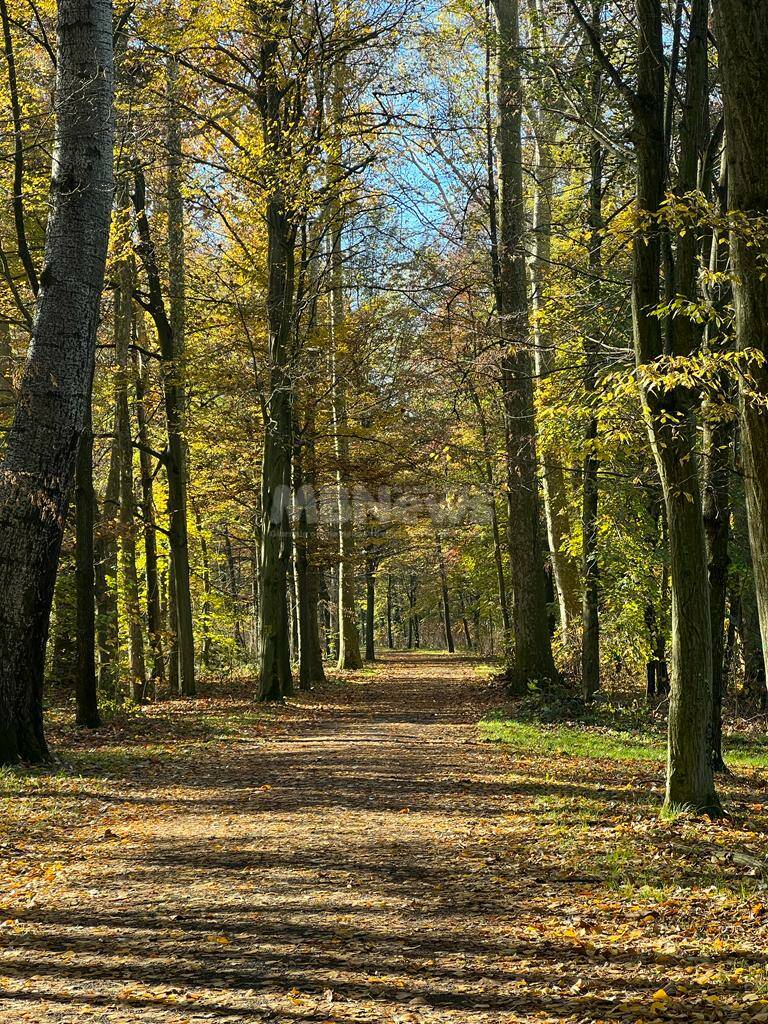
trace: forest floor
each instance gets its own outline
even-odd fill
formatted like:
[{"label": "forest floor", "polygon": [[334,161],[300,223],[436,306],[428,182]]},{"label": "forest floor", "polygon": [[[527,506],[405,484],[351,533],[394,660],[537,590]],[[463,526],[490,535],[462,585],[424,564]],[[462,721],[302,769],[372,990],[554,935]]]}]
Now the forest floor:
[{"label": "forest floor", "polygon": [[55,739],[61,762],[50,771],[13,770],[0,775],[0,1021],[42,1024],[88,1021],[181,1024],[200,1022],[483,1024],[494,1022],[768,1021],[768,900],[762,867],[768,827],[768,781],[761,767],[742,763],[722,785],[731,815],[725,822],[660,819],[663,765],[652,755],[602,747],[594,737],[569,750],[567,729],[486,718],[502,699],[468,659],[423,654],[389,656],[371,669],[276,709],[258,709],[245,688],[154,705],[86,737],[64,728]]}]

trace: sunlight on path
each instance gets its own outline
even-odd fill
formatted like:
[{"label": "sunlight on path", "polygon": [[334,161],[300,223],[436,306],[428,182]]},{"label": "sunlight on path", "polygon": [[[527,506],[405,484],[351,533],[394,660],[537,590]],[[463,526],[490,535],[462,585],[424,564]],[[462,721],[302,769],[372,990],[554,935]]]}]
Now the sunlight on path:
[{"label": "sunlight on path", "polygon": [[[598,879],[564,874],[561,839],[551,855],[538,848],[539,798],[554,780],[516,774],[510,758],[477,738],[485,689],[468,661],[426,655],[388,657],[377,677],[324,694],[316,720],[264,742],[213,742],[193,765],[158,764],[142,784],[112,782],[119,809],[107,831],[74,837],[61,853],[62,881],[3,927],[0,1021],[53,1022],[287,1022],[467,1022],[732,1019],[673,1011],[669,999],[653,998],[665,979],[665,963],[626,945],[614,951],[607,935],[617,930],[617,894],[592,892]],[[595,940],[581,939],[587,917]],[[577,777],[556,781],[579,786]]]}]

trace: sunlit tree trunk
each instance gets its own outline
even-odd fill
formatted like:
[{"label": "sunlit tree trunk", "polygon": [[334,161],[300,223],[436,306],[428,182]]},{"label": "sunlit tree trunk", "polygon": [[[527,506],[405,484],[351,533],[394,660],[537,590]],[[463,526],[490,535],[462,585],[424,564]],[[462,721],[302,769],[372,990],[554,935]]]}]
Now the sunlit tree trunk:
[{"label": "sunlit tree trunk", "polygon": [[520,34],[518,0],[496,0],[498,27],[498,121],[497,141],[500,169],[501,197],[500,239],[500,290],[503,354],[502,369],[506,420],[509,535],[515,655],[512,685],[520,689],[532,680],[553,680],[556,675],[549,632],[540,533],[540,518],[533,394],[533,376],[523,240],[525,232],[525,199],[523,189],[522,143],[522,94]]},{"label": "sunlit tree trunk", "polygon": [[186,289],[184,206],[182,191],[183,158],[179,101],[178,62],[170,53],[166,60],[166,131],[167,167],[166,194],[168,225],[168,321],[171,331],[165,333],[166,348],[163,352],[164,386],[169,441],[167,464],[170,514],[171,518],[169,536],[175,580],[176,621],[178,656],[178,679],[171,677],[183,696],[194,696],[196,691],[194,633],[188,538],[188,452],[185,434],[186,422],[186,375],[185,371]]},{"label": "sunlit tree trunk", "polygon": [[[157,535],[155,515],[152,455],[149,446],[150,442],[145,401],[148,384],[148,372],[141,353],[135,350],[133,359],[139,450],[139,462],[144,543],[148,632],[152,658],[151,678],[157,682],[165,680],[165,670],[162,639],[163,625],[158,564]],[[139,340],[144,341],[139,318]]]},{"label": "sunlit tree trunk", "polygon": [[[133,700],[143,700],[146,681],[143,636],[136,552],[136,505],[133,487],[133,450],[128,386],[129,378],[128,360],[133,327],[133,276],[130,260],[123,258],[116,269],[115,308],[115,413],[114,426],[119,452],[120,498],[120,557],[123,591],[123,603],[128,633],[130,691]],[[117,243],[124,248],[129,238],[125,202],[118,201]]]},{"label": "sunlit tree trunk", "polygon": [[[546,379],[555,371],[556,354],[551,336],[545,325],[546,309],[546,286],[551,260],[551,222],[555,167],[550,146],[554,129],[550,119],[539,114],[534,127],[535,139],[533,223],[533,241],[535,256],[531,265],[534,362],[539,385],[546,386]],[[579,618],[580,588],[578,565],[566,546],[570,536],[570,525],[568,515],[568,494],[559,452],[543,450],[541,461],[541,472],[544,512],[561,629],[567,638],[572,626]]]},{"label": "sunlit tree trunk", "polygon": [[115,423],[110,448],[110,455],[107,479],[101,510],[96,527],[95,550],[95,589],[97,616],[97,639],[99,658],[98,678],[100,691],[115,697],[118,691],[120,672],[118,590],[118,527],[120,507],[120,446]]}]

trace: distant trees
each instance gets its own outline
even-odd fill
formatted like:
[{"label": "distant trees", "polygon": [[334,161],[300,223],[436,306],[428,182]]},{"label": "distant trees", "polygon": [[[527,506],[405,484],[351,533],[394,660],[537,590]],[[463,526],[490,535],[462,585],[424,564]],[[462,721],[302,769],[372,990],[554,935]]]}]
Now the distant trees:
[{"label": "distant trees", "polygon": [[[478,10],[447,0],[440,8],[260,0],[249,8],[125,10],[112,27],[118,53],[114,202],[108,162],[110,100],[102,8],[67,0],[59,15],[56,163],[45,260],[41,256],[49,110],[47,32],[30,34],[1,0],[7,106],[0,110],[0,176],[9,198],[0,208],[0,421],[8,427],[0,506],[0,570],[10,600],[0,614],[0,708],[6,759],[46,756],[40,713],[46,631],[60,544],[65,565],[54,604],[56,675],[77,685],[79,724],[99,724],[98,693],[144,701],[163,689],[191,698],[212,671],[248,672],[258,699],[275,701],[323,682],[329,662],[344,672],[392,647],[470,649],[500,657],[512,693],[569,687],[591,702],[618,677],[664,699],[671,655],[669,804],[718,811],[712,771],[723,766],[719,724],[728,685],[766,701],[765,444],[765,131],[757,112],[765,92],[763,3],[717,0],[665,5],[658,0],[490,0]],[[87,49],[88,88],[66,88]],[[90,164],[77,154],[85,138],[95,140]],[[104,247],[110,212],[114,226],[104,274]]]}]

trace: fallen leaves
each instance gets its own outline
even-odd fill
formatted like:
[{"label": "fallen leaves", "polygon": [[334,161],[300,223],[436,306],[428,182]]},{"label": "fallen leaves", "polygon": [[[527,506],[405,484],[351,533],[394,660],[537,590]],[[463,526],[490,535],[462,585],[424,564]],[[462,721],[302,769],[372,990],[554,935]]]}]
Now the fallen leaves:
[{"label": "fallen leaves", "polygon": [[480,691],[469,666],[414,657],[382,662],[377,679],[302,697],[265,720],[254,720],[252,704],[234,692],[152,709],[86,744],[80,735],[71,755],[86,772],[17,779],[0,849],[4,923],[0,924],[1,1020],[59,1024],[88,1017],[102,1024],[200,1024],[207,1020],[277,1024],[593,1024],[677,1021],[768,1024],[765,959],[768,912],[762,876],[749,874],[765,850],[767,786],[759,776],[734,776],[727,782],[737,814],[728,823],[660,822],[657,813],[658,770],[653,764],[487,747],[474,741]]}]

